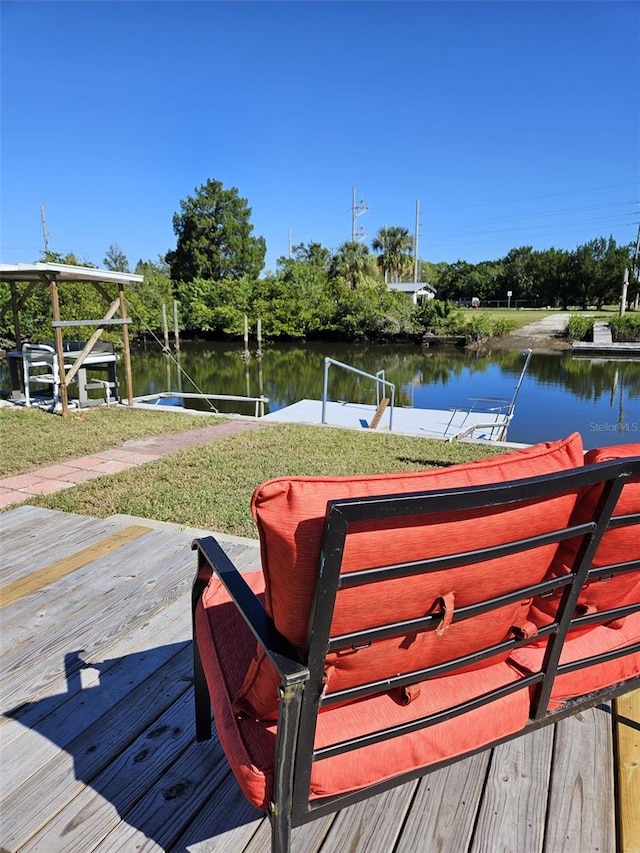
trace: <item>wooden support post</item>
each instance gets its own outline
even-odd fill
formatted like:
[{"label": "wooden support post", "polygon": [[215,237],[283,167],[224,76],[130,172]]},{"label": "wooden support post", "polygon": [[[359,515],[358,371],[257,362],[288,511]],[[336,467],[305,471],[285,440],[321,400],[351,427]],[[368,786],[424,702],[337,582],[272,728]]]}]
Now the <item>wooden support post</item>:
[{"label": "wooden support post", "polygon": [[14,282],[10,283],[11,302],[13,315],[16,344],[16,348],[20,349],[22,345],[21,336],[19,316],[19,310],[17,292],[16,286]]},{"label": "wooden support post", "polygon": [[[58,362],[59,374],[59,381],[60,385],[59,390],[63,417],[68,414],[68,399],[67,386],[64,363],[64,354],[62,332],[60,326],[54,326],[55,348]],[[49,281],[52,306],[53,322],[58,324],[61,320],[60,313],[58,286],[54,278]]]},{"label": "wooden support post", "polygon": [[171,385],[171,359],[167,357],[165,358],[166,378],[166,389],[169,393],[172,390]]},{"label": "wooden support post", "polygon": [[[258,361],[258,383],[259,395],[261,398],[264,397],[264,387],[263,376],[262,357]],[[265,411],[265,407],[264,402],[262,399],[259,404],[259,416],[264,418]]]},{"label": "wooden support post", "polygon": [[175,345],[176,352],[180,352],[179,326],[178,321],[178,301],[174,298],[173,305],[174,333]]},{"label": "wooden support post", "polygon": [[[30,282],[17,300],[17,301],[14,307],[13,298],[10,298],[5,304],[0,307],[0,321],[2,320],[9,309],[11,307],[13,311],[18,313],[35,287],[35,282]],[[48,285],[48,278],[46,282]],[[15,313],[14,314],[14,321],[15,319]]]},{"label": "wooden support post", "polygon": [[247,316],[245,313],[244,317],[243,340],[244,341],[243,358],[247,363],[250,359],[249,346],[248,323]]},{"label": "wooden support post", "polygon": [[262,358],[262,327],[261,320],[262,319],[258,318],[257,323],[257,350],[256,355],[258,358]]},{"label": "wooden support post", "polygon": [[162,320],[164,343],[163,351],[166,356],[170,353],[169,332],[168,326],[167,311],[165,303],[163,301],[162,306]]},{"label": "wooden support post", "polygon": [[[123,349],[123,355],[125,370],[126,389],[128,404],[131,406],[133,402],[133,392],[132,377],[131,362],[129,338],[128,326],[125,322],[122,327]],[[122,321],[126,319],[126,301],[123,284],[119,283],[119,290],[120,313]]]}]

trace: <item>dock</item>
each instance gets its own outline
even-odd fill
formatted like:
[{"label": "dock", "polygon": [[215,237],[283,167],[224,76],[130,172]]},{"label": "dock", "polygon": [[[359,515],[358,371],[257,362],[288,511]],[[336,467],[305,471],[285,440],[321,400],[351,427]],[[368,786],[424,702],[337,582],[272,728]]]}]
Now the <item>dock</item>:
[{"label": "dock", "polygon": [[631,356],[640,356],[640,342],[613,342],[611,330],[608,323],[601,321],[596,321],[593,326],[593,341],[573,341],[572,346],[572,354],[579,356],[593,356],[598,355],[610,358],[623,358]]},{"label": "dock", "polygon": [[[482,411],[469,408],[445,410],[402,407],[386,408],[376,423],[376,414],[378,410],[376,406],[351,402],[326,401],[325,421],[327,425],[360,430],[392,431],[396,433],[426,437],[450,439],[464,437],[487,441],[502,440],[511,418],[502,411]],[[322,414],[323,404],[321,400],[305,399],[263,416],[265,422],[282,422],[317,425],[323,423]]]},{"label": "dock", "polygon": [[[100,519],[24,505],[3,513],[0,537],[3,560],[0,591],[2,610],[2,749],[0,849],[5,853],[107,853],[167,851],[174,853],[266,853],[271,849],[268,819],[245,802],[216,740],[195,743],[192,686],[190,592],[196,565],[190,541],[206,532],[125,516]],[[432,853],[490,853],[507,850],[523,853],[631,853],[640,849],[639,781],[640,690],[473,757],[300,828],[293,832],[293,853]],[[258,540],[219,536],[221,544],[242,572],[259,568]]]}]

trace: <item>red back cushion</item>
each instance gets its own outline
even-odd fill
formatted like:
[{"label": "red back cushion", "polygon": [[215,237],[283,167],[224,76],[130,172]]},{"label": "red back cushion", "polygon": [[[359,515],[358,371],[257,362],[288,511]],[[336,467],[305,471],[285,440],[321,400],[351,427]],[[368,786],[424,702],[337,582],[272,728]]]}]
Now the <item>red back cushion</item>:
[{"label": "red back cushion", "polygon": [[[542,444],[505,455],[442,469],[374,476],[329,478],[311,477],[283,478],[266,482],[255,491],[251,505],[260,533],[262,564],[266,585],[265,605],[279,630],[304,654],[327,502],[333,499],[414,492],[495,483],[565,470],[583,464],[582,440],[577,433],[562,441]],[[503,543],[523,536],[546,532],[568,522],[576,495],[564,495],[547,503],[544,511],[531,503],[491,510],[371,523],[360,523],[347,538],[342,571],[356,571],[378,565],[429,558]],[[337,597],[331,636],[396,620],[418,618],[441,608],[443,600],[453,609],[542,580],[557,548],[554,544],[529,552],[476,565],[340,591]],[[490,614],[452,624],[444,633],[433,631],[375,643],[367,649],[332,654],[327,660],[326,673],[329,693],[375,678],[383,678],[462,655],[507,637],[512,626],[525,623],[530,602],[507,606]],[[258,653],[236,698],[235,708],[267,720],[277,714],[278,681],[269,663]]]},{"label": "red back cushion", "polygon": [[[585,585],[579,597],[578,612],[593,613],[628,604],[640,602],[640,571],[624,573],[610,579],[595,580]],[[596,568],[619,562],[627,562],[640,559],[640,530],[637,526],[608,531],[603,537],[591,566]],[[589,450],[585,456],[585,464],[612,461],[622,458],[640,456],[640,444],[628,444]],[[581,524],[592,517],[603,488],[597,485],[586,489],[580,494],[571,520],[571,524]],[[580,543],[577,539],[568,540],[559,548],[549,572],[549,578],[562,577],[570,572]],[[629,480],[624,487],[614,511],[614,516],[640,512],[640,478],[634,477]],[[562,592],[561,589],[552,596],[534,599],[530,618],[539,626],[548,624],[555,615]]]}]

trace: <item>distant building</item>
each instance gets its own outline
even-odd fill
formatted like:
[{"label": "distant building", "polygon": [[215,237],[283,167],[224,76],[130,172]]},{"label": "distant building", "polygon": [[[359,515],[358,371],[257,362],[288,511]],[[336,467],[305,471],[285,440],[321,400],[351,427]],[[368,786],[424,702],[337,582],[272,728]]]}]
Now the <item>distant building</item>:
[{"label": "distant building", "polygon": [[388,290],[394,290],[410,294],[415,305],[421,300],[427,301],[435,297],[436,291],[434,286],[427,282],[389,282],[387,285]]}]

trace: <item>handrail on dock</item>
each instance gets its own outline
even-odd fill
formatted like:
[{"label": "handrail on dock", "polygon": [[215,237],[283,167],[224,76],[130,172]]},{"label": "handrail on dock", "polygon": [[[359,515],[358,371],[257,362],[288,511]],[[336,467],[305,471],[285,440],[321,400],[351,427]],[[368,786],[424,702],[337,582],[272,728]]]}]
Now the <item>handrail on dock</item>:
[{"label": "handrail on dock", "polygon": [[531,348],[526,349],[521,351],[520,355],[525,357],[525,361],[523,366],[512,398],[507,411],[508,415],[513,415],[517,398],[533,352]]},{"label": "handrail on dock", "polygon": [[[504,416],[506,420],[497,422],[477,423],[472,425],[450,436],[446,439],[449,443],[467,437],[472,436],[475,431],[479,429],[484,429],[490,432],[490,440],[502,441],[506,441],[507,431],[508,427],[513,416],[509,414]],[[493,435],[497,430],[497,438],[494,439]]]},{"label": "handrail on dock", "polygon": [[212,394],[184,392],[178,391],[168,391],[166,392],[158,392],[154,394],[139,396],[134,398],[133,402],[137,403],[153,401],[159,402],[163,399],[168,399],[176,397],[183,399],[216,400],[221,401],[251,402],[255,402],[255,410],[254,417],[258,418],[264,416],[264,405],[269,402],[269,398],[263,396],[257,397],[253,397],[238,395]]},{"label": "handrail on dock", "polygon": [[395,403],[395,384],[386,380],[384,370],[380,370],[374,375],[331,358],[332,357],[325,357],[324,362],[324,377],[323,386],[321,423],[326,425],[326,406],[328,394],[328,379],[329,367],[333,365],[373,380],[376,384],[376,392],[377,406],[379,406],[381,401],[380,392],[382,387],[386,387],[390,389],[390,408],[389,431],[392,431],[393,425],[393,411]]},{"label": "handrail on dock", "polygon": [[464,408],[460,406],[450,407],[451,417],[444,432],[445,438],[456,415],[463,410],[466,414],[460,427],[464,427],[469,414],[477,411],[476,404],[493,404],[480,413],[493,414],[495,418],[494,422],[479,423],[461,430],[446,439],[452,441],[471,435],[478,429],[490,429],[492,437],[494,432],[498,431],[498,441],[506,440],[507,429],[514,415],[516,401],[532,355],[532,348],[527,348],[519,354],[526,358],[512,397],[510,401],[501,398],[481,397],[470,397],[471,406]]}]

